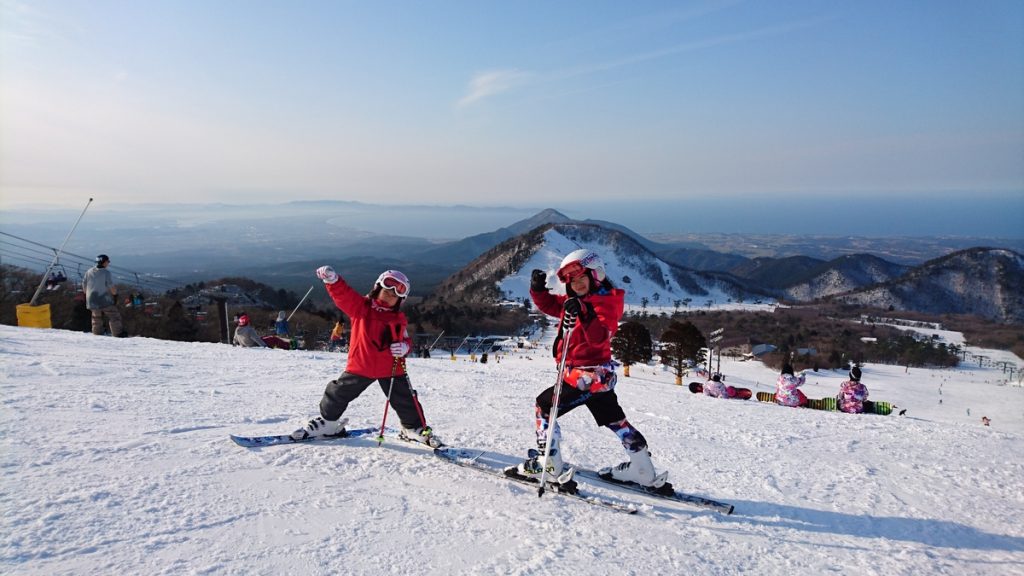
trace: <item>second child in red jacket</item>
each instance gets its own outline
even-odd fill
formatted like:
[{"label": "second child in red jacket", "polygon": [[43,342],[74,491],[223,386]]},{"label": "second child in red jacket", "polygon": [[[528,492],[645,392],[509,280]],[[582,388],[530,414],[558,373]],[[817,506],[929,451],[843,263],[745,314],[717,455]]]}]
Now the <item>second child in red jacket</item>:
[{"label": "second child in red jacket", "polygon": [[386,396],[391,389],[390,403],[400,418],[403,436],[437,447],[442,444],[426,423],[422,408],[405,372],[403,359],[410,351],[411,339],[408,334],[406,316],[399,309],[409,293],[411,283],[403,273],[389,269],[380,275],[369,295],[361,295],[347,284],[330,266],[322,266],[316,272],[337,307],[348,315],[351,323],[348,360],[345,370],[338,378],[328,383],[320,403],[320,415],[292,434],[293,439],[300,440],[315,436],[335,436],[343,434],[345,421],[340,419],[350,403],[376,380]]},{"label": "second child in red jacket", "polygon": [[[559,319],[559,332],[553,347],[556,364],[560,366],[565,345],[563,325],[572,326],[562,378],[558,410],[559,416],[581,406],[586,406],[598,425],[610,429],[618,436],[630,459],[614,467],[601,470],[601,474],[609,474],[616,480],[650,486],[663,485],[667,474],[656,474],[644,436],[628,422],[614,391],[617,379],[611,351],[611,341],[623,313],[625,292],[612,286],[606,275],[604,265],[597,253],[583,249],[572,252],[564,258],[557,273],[558,279],[565,284],[566,295],[551,294],[546,285],[547,275],[543,270],[532,270],[530,295],[534,303],[541,312]],[[519,475],[535,478],[541,476],[546,468],[548,477],[556,480],[563,472],[564,465],[560,449],[560,431],[557,421],[551,435],[550,455],[546,463],[541,463],[548,439],[548,422],[554,399],[554,385],[542,391],[536,400],[536,436],[539,453],[514,468]]]}]

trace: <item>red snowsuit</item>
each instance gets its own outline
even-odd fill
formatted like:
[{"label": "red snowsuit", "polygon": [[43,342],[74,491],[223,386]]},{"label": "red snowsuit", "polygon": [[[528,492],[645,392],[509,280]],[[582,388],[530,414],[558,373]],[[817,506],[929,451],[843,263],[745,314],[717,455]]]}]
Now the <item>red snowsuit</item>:
[{"label": "red snowsuit", "polygon": [[[578,297],[582,304],[592,306],[595,318],[586,318],[586,312],[578,319],[570,338],[566,368],[601,365],[612,361],[611,340],[618,328],[618,323],[623,313],[625,291],[615,288],[605,294],[593,293]],[[570,297],[564,295],[554,295],[547,291],[530,291],[532,300],[540,311],[550,316],[562,319],[564,302]],[[563,345],[561,332],[555,343],[555,361],[560,363]]]},{"label": "red snowsuit", "polygon": [[[578,319],[570,337],[565,368],[561,376],[565,385],[561,387],[559,399],[559,414],[563,415],[580,406],[586,406],[599,426],[607,427],[617,434],[626,452],[635,453],[647,447],[646,438],[628,422],[613,389],[617,380],[612,359],[611,339],[617,331],[624,308],[625,290],[613,289],[589,293],[578,298],[586,309]],[[536,402],[536,432],[539,446],[546,441],[549,414],[554,402],[553,395],[554,387],[549,387],[538,395]],[[547,291],[530,291],[536,307],[547,315],[562,319],[564,302],[570,298],[565,295],[554,295]],[[554,346],[556,363],[561,361],[563,336],[561,325]],[[551,436],[554,441],[561,436],[557,422]]]},{"label": "red snowsuit", "polygon": [[[401,311],[383,310],[373,305],[372,299],[360,294],[348,285],[343,279],[339,278],[337,282],[326,285],[326,289],[336,305],[351,318],[350,344],[346,372],[373,379],[390,378],[395,365],[395,359],[390,350],[390,345],[395,342],[405,341],[411,348],[412,341],[407,332],[407,319]],[[398,363],[396,375],[404,375],[404,363]]]}]

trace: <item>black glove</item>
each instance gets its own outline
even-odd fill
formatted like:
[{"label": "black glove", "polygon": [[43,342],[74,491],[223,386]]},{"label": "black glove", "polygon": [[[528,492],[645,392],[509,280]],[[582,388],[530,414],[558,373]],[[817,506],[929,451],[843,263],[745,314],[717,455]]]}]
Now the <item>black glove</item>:
[{"label": "black glove", "polygon": [[530,290],[537,292],[548,291],[546,284],[546,274],[543,270],[537,269],[533,269],[531,276]]},{"label": "black glove", "polygon": [[564,314],[563,312],[562,324],[563,330],[567,330],[574,326],[579,315],[583,308],[582,304],[578,298],[569,298],[563,305]]},{"label": "black glove", "polygon": [[577,316],[567,313],[565,313],[562,318],[562,330],[566,331],[574,327],[577,320]]},{"label": "black glove", "polygon": [[565,315],[569,315],[576,316],[580,315],[583,309],[583,306],[581,302],[578,298],[569,298],[564,302],[563,307]]}]

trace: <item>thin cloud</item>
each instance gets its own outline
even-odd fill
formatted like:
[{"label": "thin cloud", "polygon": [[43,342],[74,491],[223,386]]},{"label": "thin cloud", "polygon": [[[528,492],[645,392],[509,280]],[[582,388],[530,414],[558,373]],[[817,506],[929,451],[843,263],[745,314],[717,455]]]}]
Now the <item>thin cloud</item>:
[{"label": "thin cloud", "polygon": [[54,12],[39,7],[34,4],[20,0],[0,0],[0,39],[22,49],[34,49],[50,43],[67,43],[82,35],[82,27]]},{"label": "thin cloud", "polygon": [[479,73],[471,79],[467,88],[467,94],[458,101],[457,106],[461,108],[471,106],[484,99],[498,95],[524,83],[531,75],[526,72],[512,69],[510,70],[497,70]]},{"label": "thin cloud", "polygon": [[11,0],[0,0],[0,13],[2,17],[0,27],[0,35],[5,40],[19,45],[30,46],[36,46],[40,34],[36,22],[39,18],[40,12],[33,7],[23,2]]},{"label": "thin cloud", "polygon": [[590,74],[652,60],[659,59],[687,52],[743,42],[759,38],[783,35],[793,31],[818,25],[833,18],[818,18],[788,23],[747,32],[723,35],[673,46],[645,53],[636,54],[605,62],[578,67],[574,69],[564,70],[556,75],[564,77],[570,77]]},{"label": "thin cloud", "polygon": [[[756,39],[783,35],[801,29],[814,27],[836,17],[820,17],[811,19],[796,21],[750,31],[718,36],[675,45],[653,51],[625,56],[616,59],[564,69],[541,75],[542,83],[550,83],[569,78],[590,75],[605,71],[677,55],[688,52],[744,42]],[[513,69],[491,71],[478,74],[470,81],[466,95],[458,101],[457,105],[460,109],[473,105],[485,99],[508,91],[525,84],[534,74]],[[712,10],[686,15],[687,18],[697,17]]]}]

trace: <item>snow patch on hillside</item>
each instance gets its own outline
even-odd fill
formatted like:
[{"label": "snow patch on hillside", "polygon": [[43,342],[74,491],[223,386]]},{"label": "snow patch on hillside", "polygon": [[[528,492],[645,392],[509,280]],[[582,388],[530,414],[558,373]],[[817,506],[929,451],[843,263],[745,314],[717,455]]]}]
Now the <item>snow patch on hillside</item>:
[{"label": "snow patch on hillside", "polygon": [[[562,260],[567,254],[582,248],[593,250],[601,257],[608,277],[616,287],[626,291],[625,301],[628,307],[641,307],[643,297],[648,299],[648,310],[669,310],[674,308],[673,301],[691,298],[690,306],[719,307],[730,305],[737,307],[743,306],[732,302],[732,298],[716,286],[703,286],[709,293],[704,295],[690,294],[673,277],[671,268],[667,263],[648,254],[642,255],[648,259],[641,261],[641,256],[629,256],[622,258],[614,247],[598,240],[590,241],[577,241],[568,238],[554,229],[545,232],[543,246],[534,253],[517,272],[506,277],[497,286],[508,299],[528,299],[531,274],[534,269],[544,270],[548,277],[547,285],[554,294],[565,294],[565,286],[555,277]],[[652,278],[644,273],[645,269],[655,271]]]}]

